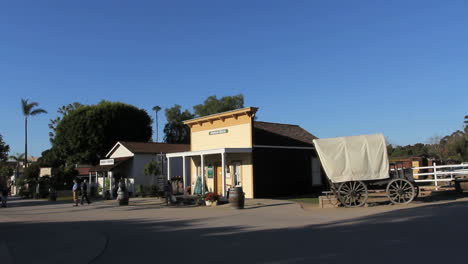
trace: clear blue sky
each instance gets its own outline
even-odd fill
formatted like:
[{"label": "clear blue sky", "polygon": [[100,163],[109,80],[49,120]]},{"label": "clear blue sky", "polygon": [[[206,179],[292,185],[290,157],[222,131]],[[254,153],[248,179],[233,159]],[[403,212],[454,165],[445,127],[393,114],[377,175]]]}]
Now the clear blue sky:
[{"label": "clear blue sky", "polygon": [[[36,101],[50,113],[30,120],[30,154],[37,155],[49,147],[47,122],[56,116],[57,107],[76,101],[92,105],[103,99],[128,103],[149,111],[156,104],[164,108],[177,104],[189,109],[211,95],[221,96],[242,93],[246,99],[245,105],[260,107],[258,120],[298,124],[320,138],[382,132],[394,144],[404,145],[425,142],[433,135],[445,135],[462,128],[463,118],[468,112],[468,1],[374,1],[218,1],[26,1],[17,0],[0,2],[0,133],[15,153],[24,151],[23,120],[20,105],[21,97]],[[165,121],[161,114],[161,132]]]}]

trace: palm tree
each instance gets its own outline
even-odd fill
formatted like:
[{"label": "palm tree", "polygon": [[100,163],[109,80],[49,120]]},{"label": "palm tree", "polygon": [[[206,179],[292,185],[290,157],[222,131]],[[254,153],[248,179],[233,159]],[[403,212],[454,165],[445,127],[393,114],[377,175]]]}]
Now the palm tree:
[{"label": "palm tree", "polygon": [[10,157],[8,158],[15,161],[15,180],[17,180],[19,176],[19,173],[20,163],[24,158],[24,153],[20,154],[18,153],[15,155],[8,156]]},{"label": "palm tree", "polygon": [[28,118],[29,116],[33,116],[44,113],[47,113],[47,111],[43,109],[39,108],[40,109],[33,109],[39,105],[37,102],[34,102],[28,103],[28,99],[21,99],[21,103],[23,114],[25,118],[25,154],[24,152],[25,167],[27,167],[27,162],[28,164],[27,157],[28,159],[27,150],[27,132]]},{"label": "palm tree", "polygon": [[158,142],[158,113],[161,109],[161,107],[159,106],[155,106],[151,109],[156,112],[156,142]]}]

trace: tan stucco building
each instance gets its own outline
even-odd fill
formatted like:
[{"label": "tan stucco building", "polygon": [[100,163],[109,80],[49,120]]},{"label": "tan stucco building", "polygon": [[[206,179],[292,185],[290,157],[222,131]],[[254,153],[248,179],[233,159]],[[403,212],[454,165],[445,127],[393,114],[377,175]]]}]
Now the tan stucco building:
[{"label": "tan stucco building", "polygon": [[[322,176],[319,162],[311,141],[316,137],[298,126],[294,125],[271,123],[255,121],[255,115],[258,109],[254,107],[249,107],[184,121],[190,128],[190,151],[167,154],[168,161],[177,158],[182,158],[183,167],[188,168],[192,177],[182,174],[185,186],[191,186],[193,191],[199,177],[206,191],[214,191],[226,197],[229,188],[242,185],[246,198],[280,196],[309,193],[313,187],[322,185]],[[176,176],[173,172],[169,171],[168,177]]]}]

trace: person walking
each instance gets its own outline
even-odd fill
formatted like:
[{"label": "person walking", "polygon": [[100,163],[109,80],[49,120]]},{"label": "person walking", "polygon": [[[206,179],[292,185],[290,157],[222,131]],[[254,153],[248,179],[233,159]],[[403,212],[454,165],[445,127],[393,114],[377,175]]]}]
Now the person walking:
[{"label": "person walking", "polygon": [[168,180],[166,184],[164,186],[164,190],[166,202],[166,205],[169,205],[171,201],[172,191],[172,185],[170,181]]},{"label": "person walking", "polygon": [[73,195],[73,199],[75,204],[72,206],[78,206],[79,198],[79,185],[76,179],[73,180],[74,184],[72,188]]},{"label": "person walking", "polygon": [[90,204],[91,203],[88,197],[87,192],[87,181],[85,178],[83,182],[81,185],[81,205],[83,205],[84,201],[85,197],[88,204]]},{"label": "person walking", "polygon": [[9,189],[7,186],[8,185],[4,185],[0,184],[1,203],[1,207],[5,207],[7,206],[7,202]]}]

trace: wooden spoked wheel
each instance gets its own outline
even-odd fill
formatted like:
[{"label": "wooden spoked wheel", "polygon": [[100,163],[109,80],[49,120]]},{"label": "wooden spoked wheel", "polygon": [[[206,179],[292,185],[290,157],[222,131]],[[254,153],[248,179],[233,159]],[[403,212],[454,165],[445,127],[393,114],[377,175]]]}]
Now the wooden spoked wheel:
[{"label": "wooden spoked wheel", "polygon": [[413,184],[409,181],[405,179],[394,179],[388,183],[386,190],[389,200],[394,204],[407,204],[409,203],[415,198],[416,194],[415,188]]},{"label": "wooden spoked wheel", "polygon": [[342,205],[346,207],[359,207],[363,206],[366,202],[368,198],[368,191],[366,185],[361,181],[352,181],[348,182],[345,182],[340,185],[337,192],[338,198]]}]

